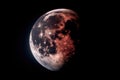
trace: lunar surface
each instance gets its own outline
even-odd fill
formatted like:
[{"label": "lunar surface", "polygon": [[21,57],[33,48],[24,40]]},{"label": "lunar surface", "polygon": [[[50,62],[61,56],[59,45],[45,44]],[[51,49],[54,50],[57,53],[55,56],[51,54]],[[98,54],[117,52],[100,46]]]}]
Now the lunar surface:
[{"label": "lunar surface", "polygon": [[77,35],[79,31],[78,15],[73,11],[69,9],[54,9],[44,14],[40,17],[38,19],[33,26],[33,28],[31,29],[29,41],[31,51],[34,57],[37,61],[40,64],[44,67],[49,70],[54,71],[60,70],[63,65],[69,61],[70,57],[75,54],[76,50],[76,45],[78,40],[77,37],[78,37]]}]

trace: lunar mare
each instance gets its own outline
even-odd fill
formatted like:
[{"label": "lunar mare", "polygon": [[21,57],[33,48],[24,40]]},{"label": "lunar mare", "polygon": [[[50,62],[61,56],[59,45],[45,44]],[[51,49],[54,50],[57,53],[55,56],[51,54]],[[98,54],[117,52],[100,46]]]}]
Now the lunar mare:
[{"label": "lunar mare", "polygon": [[69,9],[54,9],[56,10],[52,10],[42,15],[36,22],[33,26],[33,28],[31,29],[29,41],[31,51],[34,57],[41,65],[49,70],[54,71],[58,70],[63,66],[65,62],[69,60],[69,56],[70,57],[75,54],[76,49],[75,46],[76,36],[77,30],[79,27],[79,25],[77,21],[78,19],[78,15],[73,11]]}]

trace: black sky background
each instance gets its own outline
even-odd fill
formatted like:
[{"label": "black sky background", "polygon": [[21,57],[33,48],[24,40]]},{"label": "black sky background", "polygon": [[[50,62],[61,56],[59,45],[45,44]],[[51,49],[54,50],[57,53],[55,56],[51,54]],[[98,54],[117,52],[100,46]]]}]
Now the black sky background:
[{"label": "black sky background", "polygon": [[[76,80],[77,78],[80,79],[94,79],[92,78],[98,79],[105,76],[108,72],[109,67],[105,66],[109,63],[109,60],[106,60],[106,54],[105,56],[106,51],[103,51],[106,49],[105,40],[106,36],[103,36],[106,30],[106,24],[104,24],[106,19],[105,17],[105,13],[106,9],[102,9],[104,4],[100,5],[105,2],[96,2],[81,0],[66,0],[61,1],[55,0],[56,1],[50,0],[49,1],[45,0],[43,1],[31,1],[27,2],[21,1],[17,1],[9,5],[6,10],[9,10],[9,14],[8,14],[11,25],[12,26],[8,26],[7,31],[8,29],[8,34],[10,35],[10,39],[8,43],[10,43],[9,49],[8,52],[11,51],[11,52],[8,57],[10,57],[9,62],[10,62],[6,67],[7,72],[4,74],[9,74],[13,75],[10,77],[14,78],[16,76],[24,79],[24,77],[31,78],[36,78],[40,79],[44,78],[46,80],[64,79],[72,79]],[[80,18],[80,41],[79,54],[76,54],[67,65],[64,66],[61,70],[56,72],[52,72],[46,69],[39,64],[34,58],[31,53],[29,45],[29,34],[31,30],[31,29],[38,18],[45,13],[49,11],[54,9],[58,9],[59,8],[64,8],[71,9],[78,13],[78,14]],[[9,60],[6,60],[7,64],[8,63],[7,61]],[[6,64],[5,61],[4,64]]]}]

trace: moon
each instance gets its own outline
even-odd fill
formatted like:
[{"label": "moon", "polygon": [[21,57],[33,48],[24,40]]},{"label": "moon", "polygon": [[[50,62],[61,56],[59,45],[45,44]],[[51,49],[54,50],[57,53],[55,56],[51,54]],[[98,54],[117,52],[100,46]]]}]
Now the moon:
[{"label": "moon", "polygon": [[42,65],[45,68],[49,70],[54,71],[60,70],[67,61],[69,61],[70,57],[72,57],[72,55],[75,55],[76,49],[76,44],[78,40],[77,37],[78,37],[77,35],[79,31],[79,27],[78,18],[79,18],[77,14],[77,13],[72,10],[68,9],[56,9],[49,11],[44,14],[38,18],[38,19],[33,26],[31,30],[29,39],[30,49],[32,54],[38,63]]}]

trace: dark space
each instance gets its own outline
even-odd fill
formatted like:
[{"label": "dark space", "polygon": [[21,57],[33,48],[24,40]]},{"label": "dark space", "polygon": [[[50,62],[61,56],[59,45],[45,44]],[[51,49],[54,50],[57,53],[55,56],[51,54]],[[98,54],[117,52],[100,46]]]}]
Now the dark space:
[{"label": "dark space", "polygon": [[[11,61],[10,66],[7,73],[5,74],[12,74],[12,79],[16,74],[16,77],[20,77],[24,79],[24,77],[29,78],[49,80],[55,80],[62,79],[60,80],[67,79],[74,79],[72,80],[81,79],[99,79],[103,77],[104,77],[107,72],[106,69],[108,67],[105,67],[106,62],[104,62],[104,57],[100,57],[104,55],[103,51],[104,47],[99,47],[104,44],[102,43],[104,42],[102,37],[100,36],[104,33],[100,32],[102,31],[101,25],[102,27],[103,21],[102,23],[101,19],[103,15],[101,9],[100,4],[96,3],[95,5],[92,1],[76,0],[71,0],[57,1],[59,0],[53,1],[49,1],[46,0],[42,1],[30,1],[26,3],[21,1],[15,2],[11,4],[13,5],[9,7],[11,18],[12,28],[10,28],[11,32],[13,32],[9,35],[12,35],[10,41],[11,41],[12,49],[12,53],[9,55],[13,55],[9,61]],[[77,50],[76,55],[73,56],[68,63],[69,64],[65,64],[63,68],[59,71],[50,71],[41,66],[34,58],[31,53],[29,45],[29,36],[31,29],[38,18],[45,13],[49,11],[54,9],[58,9],[59,8],[65,8],[70,9],[78,13],[80,26],[80,30],[79,34],[80,44],[76,44],[77,46]]]}]

